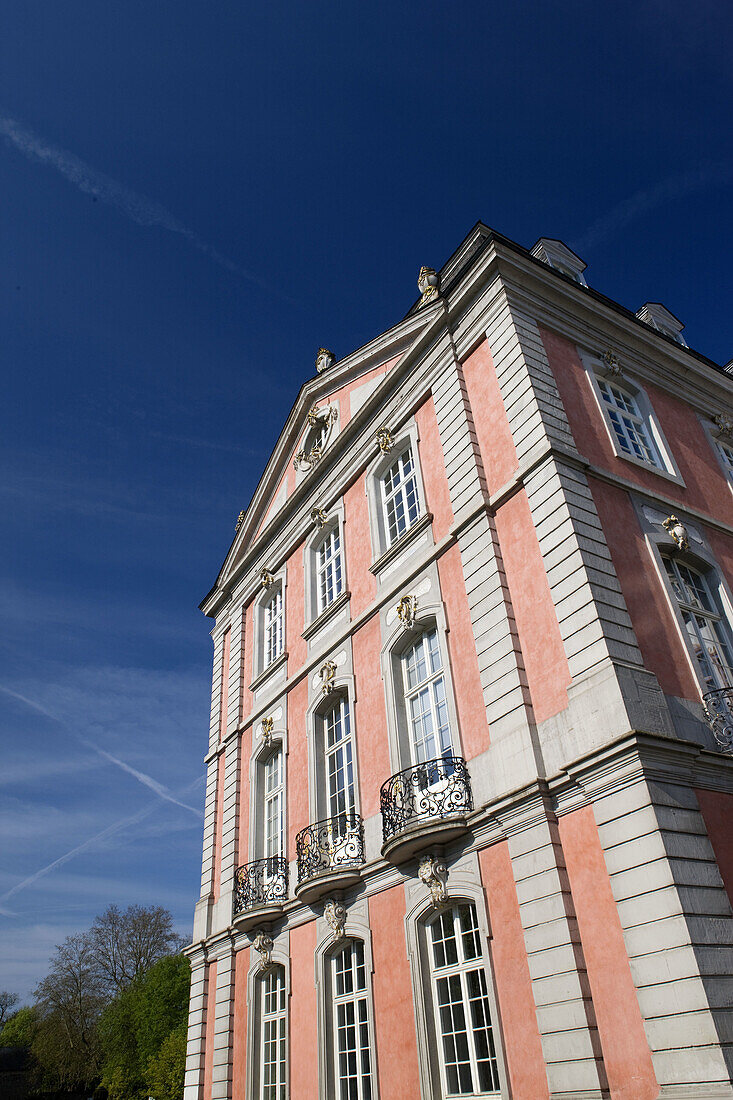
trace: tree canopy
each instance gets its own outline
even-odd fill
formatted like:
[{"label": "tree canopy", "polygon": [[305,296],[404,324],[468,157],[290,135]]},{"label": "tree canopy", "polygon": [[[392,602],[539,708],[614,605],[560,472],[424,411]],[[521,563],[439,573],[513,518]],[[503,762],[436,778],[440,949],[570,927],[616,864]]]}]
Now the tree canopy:
[{"label": "tree canopy", "polygon": [[130,906],[125,912],[111,905],[86,932],[71,936],[55,949],[46,976],[35,991],[35,1004],[12,1012],[19,999],[14,993],[0,993],[0,1045],[26,1048],[31,1056],[34,1094],[90,1094],[100,1081],[112,1100],[182,1100],[185,1057],[185,1040],[190,982],[190,963],[180,952],[183,940],[173,931],[171,913],[160,907]]}]

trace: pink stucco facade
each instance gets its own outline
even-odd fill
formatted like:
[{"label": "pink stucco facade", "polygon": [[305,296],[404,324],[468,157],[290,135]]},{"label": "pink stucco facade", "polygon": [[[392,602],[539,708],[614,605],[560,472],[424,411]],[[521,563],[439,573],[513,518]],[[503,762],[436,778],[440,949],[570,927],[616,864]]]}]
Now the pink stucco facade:
[{"label": "pink stucco facade", "polygon": [[478,225],[439,274],[440,294],[419,303],[393,328],[305,383],[203,610],[213,619],[214,663],[202,883],[190,953],[193,975],[185,1100],[444,1100],[456,1096],[526,1100],[708,1100],[731,1096],[733,729],[733,493],[721,451],[733,432],[733,380],[714,364],[550,266],[560,242],[540,242],[531,253]]}]

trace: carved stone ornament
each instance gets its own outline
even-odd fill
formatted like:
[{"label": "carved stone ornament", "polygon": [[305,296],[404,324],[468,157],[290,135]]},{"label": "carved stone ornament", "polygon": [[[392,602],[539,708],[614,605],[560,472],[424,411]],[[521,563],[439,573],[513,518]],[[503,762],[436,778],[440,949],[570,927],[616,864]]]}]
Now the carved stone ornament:
[{"label": "carved stone ornament", "polygon": [[272,954],[273,942],[272,938],[266,931],[261,929],[256,934],[253,941],[253,946],[260,956],[261,961],[259,967],[260,972],[264,972],[271,968],[272,964]]},{"label": "carved stone ornament", "polygon": [[439,295],[439,277],[434,269],[423,265],[420,270],[418,278],[418,287],[421,293],[420,306],[424,305],[431,301],[435,300]]},{"label": "carved stone ornament", "polygon": [[340,940],[344,935],[344,928],[346,917],[346,911],[343,905],[337,900],[332,898],[325,903],[324,912],[324,918],[332,931],[334,940]]},{"label": "carved stone ornament", "polygon": [[274,577],[265,567],[260,574],[260,578],[261,584],[263,588],[267,589],[273,585],[274,581]]},{"label": "carved stone ornament", "polygon": [[720,435],[724,436],[733,437],[733,416],[723,413],[714,416],[714,421],[716,428]]},{"label": "carved stone ornament", "polygon": [[604,365],[604,371],[607,376],[618,377],[622,376],[623,372],[617,355],[609,349],[601,355],[601,360]]},{"label": "carved stone ornament", "polygon": [[665,519],[662,525],[674,541],[678,548],[682,550],[689,550],[689,541],[687,529],[676,516],[672,514]]},{"label": "carved stone ornament", "polygon": [[418,875],[421,881],[429,887],[431,895],[433,908],[438,909],[448,902],[447,885],[448,872],[443,860],[426,854],[420,861]]},{"label": "carved stone ornament", "polygon": [[384,454],[389,454],[391,451],[394,444],[394,440],[392,435],[388,428],[383,426],[376,431],[376,440],[379,446],[380,451]]},{"label": "carved stone ornament", "polygon": [[310,426],[315,426],[318,422],[321,417],[321,411],[317,405],[312,406],[307,415],[307,421]]},{"label": "carved stone ornament", "polygon": [[239,514],[237,520],[235,528],[235,534],[239,531],[244,521],[245,516],[245,512],[243,509]]},{"label": "carved stone ornament", "polygon": [[322,373],[331,367],[335,361],[335,354],[327,348],[322,347],[318,349],[315,362],[316,369],[319,374]]},{"label": "carved stone ornament", "polygon": [[417,598],[413,595],[402,596],[396,607],[397,616],[404,628],[411,629],[415,624],[417,608]]},{"label": "carved stone ornament", "polygon": [[311,519],[318,529],[322,529],[327,522],[327,514],[323,509],[316,507],[310,512]]},{"label": "carved stone ornament", "polygon": [[327,660],[321,667],[319,671],[322,687],[322,694],[325,696],[330,695],[334,689],[334,683],[337,666],[332,660]]},{"label": "carved stone ornament", "polygon": [[272,716],[268,716],[262,719],[261,728],[261,735],[264,746],[269,746],[271,743],[272,735],[274,727],[274,719]]}]

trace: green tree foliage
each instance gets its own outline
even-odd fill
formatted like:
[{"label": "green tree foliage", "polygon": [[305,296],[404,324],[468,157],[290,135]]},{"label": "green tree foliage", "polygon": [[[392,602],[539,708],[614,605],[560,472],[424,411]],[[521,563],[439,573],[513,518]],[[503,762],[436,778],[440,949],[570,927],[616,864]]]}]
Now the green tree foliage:
[{"label": "green tree foliage", "polygon": [[38,1013],[34,1007],[29,1006],[20,1008],[9,1018],[0,1032],[0,1047],[22,1047],[30,1050],[38,1029]]},{"label": "green tree foliage", "polygon": [[158,1052],[148,1062],[147,1078],[149,1093],[157,1100],[180,1100],[183,1095],[186,1051],[186,1026],[182,1025],[170,1033],[164,1040]]},{"label": "green tree foliage", "polygon": [[175,1053],[180,1050],[180,1042],[169,1037],[175,1032],[185,1035],[190,984],[190,965],[183,955],[164,957],[119,994],[105,1009],[100,1022],[100,1035],[104,1053],[102,1082],[109,1092],[110,1100],[139,1100],[150,1095],[161,1100],[151,1084],[151,1074],[159,1083],[164,1077],[171,1100],[181,1100],[182,1088],[170,1093],[176,1087],[178,1064]]}]

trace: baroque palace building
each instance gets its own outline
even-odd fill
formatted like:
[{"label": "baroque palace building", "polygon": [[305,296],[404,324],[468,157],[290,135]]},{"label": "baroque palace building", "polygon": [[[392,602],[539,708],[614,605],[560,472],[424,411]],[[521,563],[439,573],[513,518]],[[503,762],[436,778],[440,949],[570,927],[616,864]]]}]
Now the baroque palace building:
[{"label": "baroque palace building", "polygon": [[402,321],[340,360],[321,348],[315,376],[304,383],[202,611],[213,619],[214,663],[201,892],[195,915],[185,1100],[430,1100],[458,1096],[528,1100],[716,1100],[732,1096],[733,914],[733,375],[687,347],[680,322],[658,302],[632,313],[586,285],[583,261],[557,240],[541,239],[530,252],[479,223],[440,271],[420,270],[420,298]]}]

